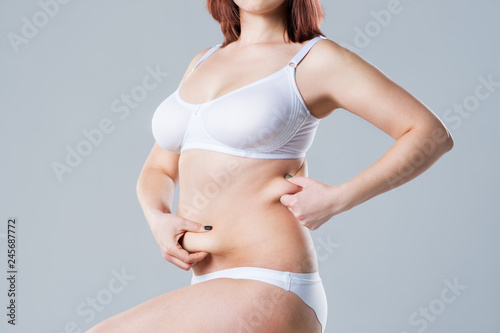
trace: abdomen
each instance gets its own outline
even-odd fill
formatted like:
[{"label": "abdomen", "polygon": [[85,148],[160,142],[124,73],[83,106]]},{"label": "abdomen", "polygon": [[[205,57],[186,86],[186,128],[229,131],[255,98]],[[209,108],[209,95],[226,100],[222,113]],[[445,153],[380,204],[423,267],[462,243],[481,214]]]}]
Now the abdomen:
[{"label": "abdomen", "polygon": [[[301,167],[303,161],[299,159],[275,160],[251,159],[203,150],[185,150],[179,161],[180,195],[177,213],[181,217],[214,227],[211,231],[202,233],[186,232],[181,244],[188,252],[205,251],[211,253],[205,260],[192,267],[197,275],[224,268],[247,265],[294,271],[314,271],[315,253],[308,229],[300,225],[288,208],[281,204],[280,198],[283,194],[296,192],[301,189],[284,178],[285,173],[296,175],[305,175],[306,169]],[[307,265],[303,264],[308,259]]]}]

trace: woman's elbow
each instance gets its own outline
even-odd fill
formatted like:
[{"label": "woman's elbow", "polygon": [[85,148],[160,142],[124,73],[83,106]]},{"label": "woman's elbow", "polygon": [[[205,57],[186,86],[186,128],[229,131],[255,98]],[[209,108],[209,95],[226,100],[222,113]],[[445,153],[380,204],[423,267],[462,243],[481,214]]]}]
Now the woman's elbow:
[{"label": "woman's elbow", "polygon": [[414,126],[411,131],[417,135],[417,140],[422,144],[422,148],[433,156],[433,154],[442,155],[451,150],[454,146],[454,140],[450,132],[444,124],[436,117],[422,121],[421,121]]},{"label": "woman's elbow", "polygon": [[445,143],[445,151],[447,152],[451,150],[454,146],[454,140],[450,133],[448,131],[448,137]]},{"label": "woman's elbow", "polygon": [[450,132],[444,124],[440,120],[438,123],[434,123],[430,128],[431,135],[431,139],[436,146],[444,153],[450,151],[454,146],[454,140]]},{"label": "woman's elbow", "polygon": [[443,125],[442,124],[442,129],[440,130],[443,134],[442,133],[443,138],[441,143],[442,149],[446,152],[450,151],[454,146],[454,140],[449,130]]}]

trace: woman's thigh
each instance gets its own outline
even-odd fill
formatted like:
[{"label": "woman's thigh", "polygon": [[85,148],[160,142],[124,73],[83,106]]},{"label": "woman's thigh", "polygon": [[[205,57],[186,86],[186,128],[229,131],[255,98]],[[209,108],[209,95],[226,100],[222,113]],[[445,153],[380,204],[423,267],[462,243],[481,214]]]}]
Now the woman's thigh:
[{"label": "woman's thigh", "polygon": [[298,333],[308,332],[312,333],[321,332],[320,325],[316,318],[314,311],[309,307],[294,293],[264,282],[254,280],[218,278],[172,291],[149,300],[104,321],[90,329],[86,333],[117,332],[123,333],[134,332],[144,332],[223,333],[227,332],[236,333],[270,333],[283,332]]}]

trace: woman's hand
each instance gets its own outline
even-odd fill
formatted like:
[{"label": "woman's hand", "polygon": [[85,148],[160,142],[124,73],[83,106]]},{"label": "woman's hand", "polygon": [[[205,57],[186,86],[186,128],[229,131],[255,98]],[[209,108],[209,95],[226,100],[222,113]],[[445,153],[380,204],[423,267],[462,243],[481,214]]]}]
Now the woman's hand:
[{"label": "woman's hand", "polygon": [[324,183],[313,178],[301,176],[294,176],[287,179],[287,180],[300,187],[299,191],[293,194],[284,194],[280,199],[281,203],[287,207],[294,215],[300,224],[312,230],[317,229],[335,215],[347,210],[347,203],[343,190],[342,186],[335,186]]},{"label": "woman's hand", "polygon": [[175,265],[187,271],[196,263],[205,258],[208,253],[206,252],[200,252],[190,253],[181,247],[179,240],[187,231],[194,232],[207,232],[210,230],[205,230],[203,224],[188,220],[173,214],[157,211],[150,214],[148,218],[148,222],[153,233],[154,237],[160,248],[163,258]]}]

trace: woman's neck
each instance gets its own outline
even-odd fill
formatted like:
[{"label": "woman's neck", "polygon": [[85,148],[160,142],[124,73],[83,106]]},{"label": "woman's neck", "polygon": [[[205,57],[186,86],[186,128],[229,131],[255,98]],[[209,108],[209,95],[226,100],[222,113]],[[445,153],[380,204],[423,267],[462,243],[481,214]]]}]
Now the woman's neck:
[{"label": "woman's neck", "polygon": [[264,13],[257,13],[247,12],[240,9],[240,15],[241,33],[238,42],[241,45],[245,45],[263,43],[272,43],[284,41],[284,36],[287,40],[288,38],[285,28],[285,22],[286,10],[285,3],[271,11]]}]

